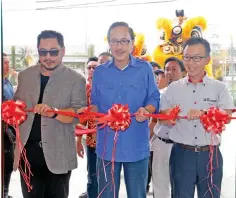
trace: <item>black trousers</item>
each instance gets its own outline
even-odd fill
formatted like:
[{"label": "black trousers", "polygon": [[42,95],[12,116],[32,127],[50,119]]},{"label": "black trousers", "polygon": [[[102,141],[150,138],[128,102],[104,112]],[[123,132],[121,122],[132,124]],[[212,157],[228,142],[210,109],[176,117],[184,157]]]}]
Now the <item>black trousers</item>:
[{"label": "black trousers", "polygon": [[9,187],[12,171],[13,173],[13,167],[14,155],[14,151],[13,146],[10,148],[4,149],[4,198],[8,198]]},{"label": "black trousers", "polygon": [[152,176],[152,167],[153,155],[153,151],[150,151],[150,154],[148,168],[148,175],[147,188],[147,192],[149,190],[150,186],[150,184]]},{"label": "black trousers", "polygon": [[[33,188],[29,193],[28,189],[22,176],[21,177],[21,184],[23,196],[25,198],[67,198],[69,194],[69,182],[71,174],[71,171],[65,174],[53,174],[53,173],[49,171],[46,164],[42,149],[38,143],[27,143],[26,147],[27,157],[28,160],[31,166],[31,169],[33,176],[31,176],[31,181],[30,181]],[[23,165],[23,161],[21,164]]]}]

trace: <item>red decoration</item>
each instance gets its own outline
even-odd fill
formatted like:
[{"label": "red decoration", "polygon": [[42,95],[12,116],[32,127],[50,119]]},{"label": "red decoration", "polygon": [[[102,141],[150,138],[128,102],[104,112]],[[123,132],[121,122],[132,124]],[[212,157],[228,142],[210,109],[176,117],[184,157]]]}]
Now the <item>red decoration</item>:
[{"label": "red decoration", "polygon": [[25,111],[26,106],[24,102],[18,101],[15,102],[11,100],[3,103],[1,109],[2,107],[2,120],[8,124],[14,127],[16,134],[16,144],[18,145],[19,151],[17,154],[17,159],[23,158],[22,159],[24,162],[24,171],[20,163],[18,168],[28,188],[28,192],[29,191],[33,188],[32,187],[30,184],[30,177],[32,174],[31,170],[30,169],[30,165],[27,159],[26,154],[26,150],[25,150],[21,140],[20,138],[19,125],[20,124],[25,121],[27,117]]},{"label": "red decoration", "polygon": [[106,115],[102,117],[97,119],[98,123],[96,124],[104,124],[100,127],[103,128],[107,125],[113,130],[116,131],[120,131],[118,130],[124,131],[130,126],[131,122],[131,114],[130,116],[128,105],[114,104],[108,111],[108,115]]},{"label": "red decoration", "polygon": [[229,118],[228,114],[224,111],[214,107],[210,107],[212,108],[208,109],[207,113],[202,116],[201,117],[200,119],[204,127],[207,132],[210,132],[214,134],[221,134],[225,129],[225,124],[228,122]]},{"label": "red decoration", "polygon": [[26,120],[26,114],[24,110],[26,107],[26,106],[23,102],[19,101],[13,102],[15,101],[10,100],[5,102],[2,105],[2,120],[8,124],[14,126],[12,125],[20,124]]}]

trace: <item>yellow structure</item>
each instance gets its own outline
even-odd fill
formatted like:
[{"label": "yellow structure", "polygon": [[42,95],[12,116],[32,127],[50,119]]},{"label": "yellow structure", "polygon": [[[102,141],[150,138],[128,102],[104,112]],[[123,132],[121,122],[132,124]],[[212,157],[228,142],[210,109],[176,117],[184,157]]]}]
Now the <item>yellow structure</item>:
[{"label": "yellow structure", "polygon": [[144,34],[140,33],[135,33],[135,39],[134,48],[132,54],[133,56],[137,57],[146,61],[152,61],[152,59],[151,55],[148,54],[147,49],[145,45],[145,38]]},{"label": "yellow structure", "polygon": [[[163,42],[158,44],[153,53],[153,60],[159,64],[163,67],[164,67],[164,63],[166,59],[173,56],[181,60],[182,60],[183,52],[183,45],[185,41],[191,37],[202,37],[202,33],[207,27],[207,22],[205,18],[200,16],[188,19],[184,16],[184,10],[177,10],[176,12],[176,16],[177,18],[173,21],[169,19],[165,18],[159,18],[156,23],[156,26],[157,30],[162,31],[161,42]],[[205,69],[209,76],[213,76],[212,71],[212,60],[206,67]]]}]

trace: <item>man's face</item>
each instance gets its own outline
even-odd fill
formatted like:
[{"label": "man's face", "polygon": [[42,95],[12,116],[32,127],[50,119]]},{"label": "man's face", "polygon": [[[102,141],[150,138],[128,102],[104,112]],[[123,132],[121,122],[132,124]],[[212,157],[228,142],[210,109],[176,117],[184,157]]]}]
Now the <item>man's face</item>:
[{"label": "man's face", "polygon": [[168,83],[169,85],[172,82],[176,81],[182,78],[183,76],[180,65],[179,66],[178,62],[174,61],[172,61],[168,62],[165,66],[165,76]]},{"label": "man's face", "polygon": [[88,61],[87,68],[88,71],[94,70],[98,65],[98,62],[96,61],[90,61],[89,63]]},{"label": "man's face", "polygon": [[8,75],[10,70],[9,59],[7,56],[3,56],[4,72],[4,76],[7,76]]},{"label": "man's face", "polygon": [[[186,46],[183,53],[184,56],[183,61],[185,69],[189,77],[197,77],[199,78],[203,76],[205,71],[205,64],[206,66],[209,62],[210,60],[210,56],[206,57],[206,53],[204,45],[200,44],[196,44],[194,45]],[[189,60],[187,59],[192,58]],[[194,59],[196,60],[193,60]]]},{"label": "man's face", "polygon": [[159,73],[157,77],[156,78],[157,84],[159,89],[162,89],[168,86],[167,81],[165,77],[164,73]]},{"label": "man's face", "polygon": [[56,66],[60,64],[65,53],[65,48],[60,46],[56,38],[49,38],[45,39],[41,39],[40,42],[38,49],[39,53],[39,59],[44,68],[48,70],[52,70],[56,68]]},{"label": "man's face", "polygon": [[113,28],[110,33],[109,48],[110,46],[111,52],[116,62],[117,61],[122,61],[126,60],[129,56],[133,49],[134,43],[131,39],[129,32],[129,27],[119,26],[114,28]]},{"label": "man's face", "polygon": [[164,73],[159,73],[156,77],[156,81],[158,85],[159,83],[159,82],[165,78],[165,77]]},{"label": "man's face", "polygon": [[104,64],[105,63],[111,60],[111,57],[110,56],[102,55],[103,56],[99,56],[98,59],[98,65]]}]

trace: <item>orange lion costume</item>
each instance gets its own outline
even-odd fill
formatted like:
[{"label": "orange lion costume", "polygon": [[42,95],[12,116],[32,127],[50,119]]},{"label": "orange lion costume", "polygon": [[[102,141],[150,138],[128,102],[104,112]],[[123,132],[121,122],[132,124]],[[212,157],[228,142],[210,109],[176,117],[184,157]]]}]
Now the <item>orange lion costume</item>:
[{"label": "orange lion costume", "polygon": [[[153,60],[159,64],[163,67],[164,67],[164,63],[166,59],[173,56],[181,60],[182,60],[183,50],[183,45],[185,41],[191,37],[202,37],[202,33],[207,27],[207,23],[205,18],[200,16],[188,19],[184,15],[184,10],[176,10],[176,18],[173,23],[173,21],[169,19],[165,18],[159,18],[156,23],[156,26],[159,31],[163,31],[163,33],[160,39],[161,39],[162,43],[159,44],[155,49],[153,53]],[[206,65],[205,69],[208,75],[213,77],[212,70],[212,60],[208,65]]]}]

